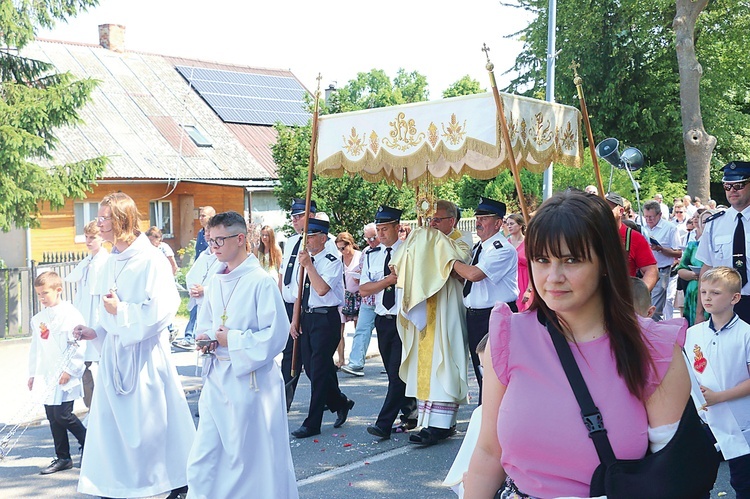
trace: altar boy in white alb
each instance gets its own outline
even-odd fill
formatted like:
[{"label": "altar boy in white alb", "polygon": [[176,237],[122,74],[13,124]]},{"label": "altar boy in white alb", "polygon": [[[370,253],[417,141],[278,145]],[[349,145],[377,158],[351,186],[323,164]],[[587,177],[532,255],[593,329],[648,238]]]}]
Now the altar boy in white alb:
[{"label": "altar boy in white alb", "polygon": [[[196,438],[188,460],[188,497],[201,499],[242,497],[297,498],[298,494],[289,444],[284,384],[280,369],[273,358],[284,350],[289,329],[289,323],[277,284],[261,267],[256,257],[246,253],[246,225],[242,216],[234,211],[215,215],[209,222],[210,237],[208,242],[221,265],[199,311],[196,328],[196,343],[209,355],[204,362],[204,383],[199,404],[200,419]],[[213,340],[209,346],[201,346],[202,340]]]}]

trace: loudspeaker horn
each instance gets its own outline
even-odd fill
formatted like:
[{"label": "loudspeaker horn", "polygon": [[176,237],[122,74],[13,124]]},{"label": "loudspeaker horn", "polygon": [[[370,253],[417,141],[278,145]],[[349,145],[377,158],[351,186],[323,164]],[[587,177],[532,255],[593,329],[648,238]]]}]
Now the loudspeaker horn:
[{"label": "loudspeaker horn", "polygon": [[640,169],[644,164],[644,157],[641,151],[634,147],[629,147],[625,149],[620,157],[620,161],[622,165],[621,168],[627,167],[630,171],[634,171]]},{"label": "loudspeaker horn", "polygon": [[620,156],[618,151],[619,141],[614,138],[608,138],[600,142],[596,147],[596,152],[597,156],[603,159],[615,167],[620,168]]}]

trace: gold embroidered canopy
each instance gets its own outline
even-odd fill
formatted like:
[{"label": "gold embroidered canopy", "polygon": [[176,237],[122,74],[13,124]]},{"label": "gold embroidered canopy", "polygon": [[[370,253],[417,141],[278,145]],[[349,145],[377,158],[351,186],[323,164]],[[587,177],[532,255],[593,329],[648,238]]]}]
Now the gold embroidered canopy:
[{"label": "gold embroidered canopy", "polygon": [[[328,176],[341,176],[345,173],[362,175],[368,181],[388,180],[400,185],[404,182],[414,185],[424,179],[426,173],[437,181],[468,175],[480,179],[494,178],[504,169],[509,167],[510,161],[502,144],[502,137],[493,93],[485,93],[447,99],[323,116],[319,117],[316,156],[316,173]],[[581,114],[577,108],[509,94],[501,94],[516,164],[536,173],[542,172],[551,162],[580,168],[583,158],[583,147],[580,129]]]}]

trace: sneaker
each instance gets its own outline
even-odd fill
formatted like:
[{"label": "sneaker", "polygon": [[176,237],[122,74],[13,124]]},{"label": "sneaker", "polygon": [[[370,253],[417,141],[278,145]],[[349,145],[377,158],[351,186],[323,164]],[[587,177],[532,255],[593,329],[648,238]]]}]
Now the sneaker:
[{"label": "sneaker", "polygon": [[55,458],[48,467],[41,471],[40,474],[45,475],[55,473],[59,471],[70,469],[74,466],[71,459],[63,459]]},{"label": "sneaker", "polygon": [[340,370],[346,373],[354,376],[363,377],[364,375],[363,367],[359,367],[359,368],[351,366],[350,364],[346,364],[346,365],[341,366]]},{"label": "sneaker", "polygon": [[195,343],[193,339],[189,338],[184,338],[182,339],[173,341],[172,344],[175,348],[186,350],[195,350]]}]

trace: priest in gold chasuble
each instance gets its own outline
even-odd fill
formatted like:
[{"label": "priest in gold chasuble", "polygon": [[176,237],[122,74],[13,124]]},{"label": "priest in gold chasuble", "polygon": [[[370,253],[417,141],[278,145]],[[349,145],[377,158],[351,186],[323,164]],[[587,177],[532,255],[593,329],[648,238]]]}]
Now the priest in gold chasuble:
[{"label": "priest in gold chasuble", "polygon": [[402,298],[397,325],[403,345],[402,362],[399,374],[406,384],[406,396],[418,398],[420,432],[410,436],[410,442],[423,445],[432,445],[454,434],[458,405],[467,402],[468,384],[468,354],[465,310],[462,299],[463,281],[450,275],[454,260],[469,263],[471,254],[470,246],[461,239],[461,234],[455,228],[458,218],[457,207],[451,202],[439,200],[435,214],[429,220],[430,226],[412,231],[394,257],[393,265],[398,275],[397,289]]}]

